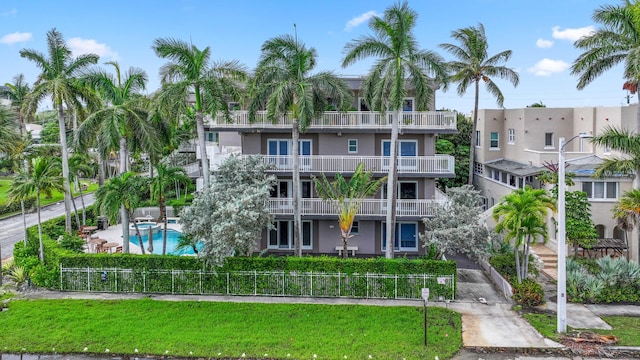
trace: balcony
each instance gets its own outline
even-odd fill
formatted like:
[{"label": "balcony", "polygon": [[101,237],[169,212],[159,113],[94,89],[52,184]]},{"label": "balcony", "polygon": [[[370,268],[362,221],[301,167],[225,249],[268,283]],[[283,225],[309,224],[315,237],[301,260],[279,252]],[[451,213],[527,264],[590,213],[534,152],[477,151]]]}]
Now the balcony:
[{"label": "balcony", "polygon": [[[398,199],[396,206],[396,216],[401,217],[423,218],[433,216],[436,205],[444,203],[442,200],[418,199]],[[318,198],[304,198],[302,201],[302,206],[300,210],[302,215],[317,216],[338,216],[333,201],[325,200]],[[382,217],[386,216],[387,210],[387,199],[365,199],[360,207],[358,213],[358,217]],[[269,201],[269,211],[274,215],[293,215],[293,198],[271,198]]]},{"label": "balcony", "polygon": [[[346,112],[326,111],[319,119],[315,119],[306,129],[311,130],[344,131],[351,129],[356,130],[390,130],[392,122],[392,113],[388,113],[383,116],[380,112],[350,111]],[[289,116],[281,118],[274,122],[268,120],[266,111],[257,112],[255,122],[249,122],[248,111],[232,111],[230,123],[223,115],[205,118],[205,125],[211,130],[241,131],[250,129],[259,130],[268,130],[291,129],[292,120]],[[403,112],[399,128],[402,132],[406,130],[445,132],[457,132],[456,116],[455,112],[433,111],[426,112]]]},{"label": "balcony", "polygon": [[[315,155],[305,156],[301,155],[299,158],[299,166],[300,172],[323,173],[348,173],[353,172],[360,163],[364,163],[366,170],[376,173],[384,173],[388,172],[390,158],[382,156],[359,156]],[[441,177],[450,177],[455,176],[454,169],[454,157],[447,155],[435,155],[431,156],[412,156],[398,157],[398,165],[397,169],[399,174],[410,174],[429,175]],[[272,164],[272,172],[291,172],[293,163],[291,156],[285,155],[260,155],[266,164]],[[244,155],[241,157],[247,157],[252,155]]]}]

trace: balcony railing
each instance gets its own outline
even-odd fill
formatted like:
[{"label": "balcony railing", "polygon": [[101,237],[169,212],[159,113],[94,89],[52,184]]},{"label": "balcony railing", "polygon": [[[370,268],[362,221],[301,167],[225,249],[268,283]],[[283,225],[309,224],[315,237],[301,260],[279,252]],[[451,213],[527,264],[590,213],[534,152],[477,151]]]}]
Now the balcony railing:
[{"label": "balcony railing", "polygon": [[[318,119],[313,120],[308,129],[315,129],[391,129],[393,114],[389,112],[383,116],[380,112],[368,111],[351,111],[345,112],[327,111]],[[266,111],[258,111],[254,122],[249,122],[248,111],[233,111],[229,122],[222,114],[212,117],[205,118],[205,124],[213,129],[235,129],[240,128],[263,129],[269,128],[274,129],[290,129],[292,125],[292,118],[288,115],[273,122],[268,120]],[[399,124],[399,129],[442,130],[457,130],[456,117],[455,112],[433,111],[425,112],[402,112],[402,118]]]},{"label": "balcony railing", "polygon": [[[387,172],[389,167],[390,158],[382,156],[351,156],[317,155],[305,156],[301,155],[299,158],[299,168],[301,172],[336,173],[344,173],[353,172],[360,163],[365,163],[365,169],[374,172]],[[454,174],[454,157],[447,155],[434,155],[432,156],[412,156],[398,157],[398,173],[435,174]],[[275,155],[261,155],[265,163],[273,165],[273,171],[278,172],[288,172],[292,171],[293,160],[291,156]],[[244,158],[251,155],[243,155]]]},{"label": "balcony railing", "polygon": [[[443,200],[415,199],[398,199],[396,206],[396,216],[424,217],[433,216],[436,204],[444,204]],[[302,201],[302,206],[300,210],[302,215],[337,215],[333,201],[316,198],[304,198]],[[362,204],[358,212],[358,216],[385,216],[387,212],[387,199],[365,199]],[[277,215],[293,215],[293,198],[271,198],[269,201],[269,209],[272,214]]]}]

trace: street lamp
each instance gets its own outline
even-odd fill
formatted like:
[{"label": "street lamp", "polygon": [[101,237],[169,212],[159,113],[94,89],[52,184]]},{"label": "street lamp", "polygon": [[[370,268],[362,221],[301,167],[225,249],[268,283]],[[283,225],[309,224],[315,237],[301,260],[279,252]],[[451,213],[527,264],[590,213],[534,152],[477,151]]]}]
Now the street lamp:
[{"label": "street lamp", "polygon": [[557,244],[558,248],[557,255],[557,329],[557,333],[565,333],[567,327],[566,304],[566,220],[565,197],[566,186],[565,179],[565,168],[564,149],[565,145],[577,138],[592,138],[592,135],[585,133],[581,133],[565,141],[564,137],[559,138],[559,151],[558,174],[558,225]]}]

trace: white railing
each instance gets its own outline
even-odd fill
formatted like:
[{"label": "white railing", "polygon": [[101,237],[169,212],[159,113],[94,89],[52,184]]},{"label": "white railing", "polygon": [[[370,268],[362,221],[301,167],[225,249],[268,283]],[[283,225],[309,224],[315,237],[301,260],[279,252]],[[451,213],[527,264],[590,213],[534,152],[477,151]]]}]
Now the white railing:
[{"label": "white railing", "polygon": [[[322,114],[320,118],[312,121],[308,128],[315,129],[345,129],[349,128],[370,129],[390,129],[393,117],[390,111],[383,116],[380,112],[350,111],[346,112],[328,111]],[[221,114],[214,117],[207,117],[204,124],[212,129],[237,128],[282,128],[291,129],[292,121],[290,116],[283,117],[274,122],[268,120],[266,111],[257,112],[255,121],[251,122],[248,115],[248,111],[231,111],[231,122]],[[455,112],[433,111],[425,112],[403,112],[399,127],[403,129],[457,130]]]},{"label": "white railing", "polygon": [[422,288],[430,288],[430,299],[442,301],[455,299],[455,288],[456,276],[452,274],[387,274],[369,273],[361,274],[282,271],[250,271],[220,272],[196,270],[168,270],[101,268],[65,268],[60,264],[60,290],[67,291],[124,293],[149,293],[219,295],[321,297],[369,298],[382,299],[421,299]]},{"label": "white railing", "polygon": [[[435,206],[444,202],[440,200],[418,199],[398,199],[396,206],[396,216],[426,217],[434,215]],[[301,200],[302,204],[301,211],[301,215],[336,215],[336,210],[334,202],[329,200],[324,200],[320,198],[305,198]],[[385,216],[387,212],[387,199],[365,199],[361,205],[357,215],[362,216]],[[268,206],[271,213],[275,215],[293,215],[293,198],[270,198]]]},{"label": "white railing", "polygon": [[[382,156],[348,156],[326,155],[312,155],[308,156],[302,155],[299,158],[299,169],[303,172],[314,172],[343,173],[354,172],[359,163],[364,163],[365,169],[374,172],[387,172],[389,167],[390,158]],[[412,156],[398,157],[398,161],[397,172],[405,174],[409,173],[430,174],[454,174],[454,157],[447,155],[434,155],[432,156]],[[278,172],[291,172],[293,163],[292,156],[284,155],[261,155],[265,163],[273,165],[273,171]],[[243,157],[251,156],[253,155],[243,155]]]}]

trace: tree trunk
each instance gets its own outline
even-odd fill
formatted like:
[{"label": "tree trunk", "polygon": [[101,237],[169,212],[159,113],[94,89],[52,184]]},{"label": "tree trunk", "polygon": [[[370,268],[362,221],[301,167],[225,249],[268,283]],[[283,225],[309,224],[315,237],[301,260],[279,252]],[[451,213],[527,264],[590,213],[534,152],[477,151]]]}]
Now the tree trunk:
[{"label": "tree trunk", "polygon": [[104,185],[105,177],[105,166],[104,159],[102,159],[102,156],[98,155],[98,184],[100,187]]},{"label": "tree trunk", "polygon": [[522,276],[524,280],[528,278],[528,269],[530,249],[531,235],[528,236],[528,241],[525,243],[523,265],[523,272]]},{"label": "tree trunk", "polygon": [[81,226],[80,220],[79,216],[75,201],[74,197],[73,196],[71,197],[72,205],[74,212],[76,223],[78,226],[78,230]]},{"label": "tree trunk", "polygon": [[28,237],[27,229],[26,216],[24,200],[22,198],[21,201],[21,209],[23,224],[24,234],[24,238],[23,243],[25,246],[26,248],[27,242],[27,235]]},{"label": "tree trunk", "polygon": [[82,190],[82,186],[78,186],[80,187],[78,188],[81,202],[82,206],[82,226],[86,226],[86,208],[83,196]]},{"label": "tree trunk", "polygon": [[153,227],[151,226],[149,227],[148,242],[148,246],[147,250],[148,250],[150,254],[152,254],[154,250],[153,241]]},{"label": "tree trunk", "polygon": [[[164,226],[163,239],[163,244],[162,255],[166,255],[167,241],[167,222],[168,224],[166,213],[166,205],[165,200],[163,195],[159,195],[159,200],[160,213],[159,217],[158,222],[162,221]],[[159,190],[163,192],[163,189]]]},{"label": "tree trunk", "polygon": [[[200,150],[202,173],[203,171],[203,184],[205,189],[209,187],[210,181],[210,167],[207,154],[206,147],[206,142],[204,125],[203,114],[201,110],[197,110],[196,113],[197,127],[197,131],[198,139]],[[195,95],[198,96],[198,94]]]},{"label": "tree trunk", "polygon": [[37,213],[38,223],[39,245],[39,257],[42,264],[44,265],[44,249],[42,235],[41,215],[40,206],[40,192],[39,188],[36,192],[36,197]]},{"label": "tree trunk", "polygon": [[140,248],[143,255],[145,254],[145,250],[142,238],[137,222],[134,221],[134,226],[139,243]]},{"label": "tree trunk", "polygon": [[473,186],[473,181],[475,161],[475,152],[477,124],[478,116],[479,94],[479,79],[475,81],[475,94],[474,105],[473,122],[471,135],[470,154],[470,161],[468,175],[468,184]]},{"label": "tree trunk", "polygon": [[519,246],[516,246],[514,251],[515,251],[516,272],[517,276],[517,280],[519,284],[522,282],[521,275],[520,261],[519,250]]},{"label": "tree trunk", "polygon": [[341,235],[343,244],[343,256],[342,254],[343,259],[347,259],[348,257],[348,238],[349,234],[343,231],[341,231]]},{"label": "tree trunk", "polygon": [[390,148],[389,167],[387,183],[387,193],[386,236],[386,245],[385,258],[394,258],[396,212],[397,186],[397,148],[399,128],[399,124],[401,112],[400,110],[395,110],[395,115],[392,119],[392,127],[390,143]]},{"label": "tree trunk", "polygon": [[292,171],[293,211],[294,216],[293,225],[293,239],[296,256],[302,256],[302,232],[300,208],[301,208],[301,192],[299,168],[299,119],[293,119],[292,130],[292,152],[291,156],[292,160]]},{"label": "tree trunk", "polygon": [[60,139],[61,147],[62,170],[65,212],[65,228],[66,232],[71,233],[71,196],[69,176],[68,150],[67,146],[66,127],[62,104],[61,102],[55,106],[57,106]]}]

